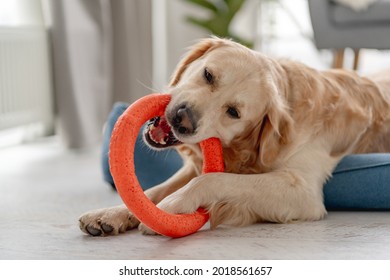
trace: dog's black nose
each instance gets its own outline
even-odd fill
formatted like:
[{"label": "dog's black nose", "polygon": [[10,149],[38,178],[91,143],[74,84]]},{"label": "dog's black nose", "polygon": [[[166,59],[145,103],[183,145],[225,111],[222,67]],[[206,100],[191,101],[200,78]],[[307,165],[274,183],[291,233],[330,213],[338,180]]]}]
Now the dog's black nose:
[{"label": "dog's black nose", "polygon": [[182,106],[179,106],[173,118],[173,125],[177,132],[181,134],[191,134],[195,131],[195,127],[194,123],[193,116],[191,109],[185,105],[180,105]]}]

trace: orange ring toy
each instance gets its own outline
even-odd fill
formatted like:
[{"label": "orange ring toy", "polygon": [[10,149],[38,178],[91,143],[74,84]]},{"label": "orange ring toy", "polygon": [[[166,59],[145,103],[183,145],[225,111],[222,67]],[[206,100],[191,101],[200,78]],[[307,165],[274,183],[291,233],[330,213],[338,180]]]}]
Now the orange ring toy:
[{"label": "orange ring toy", "polygon": [[[209,217],[205,210],[199,208],[195,213],[189,214],[172,214],[165,212],[157,207],[144,193],[135,174],[134,157],[134,149],[137,136],[143,124],[151,118],[164,115],[166,107],[171,99],[171,94],[150,94],[138,100],[128,107],[116,123],[113,130],[110,142],[109,161],[110,169],[114,182],[119,194],[127,207],[141,222],[154,231],[163,235],[175,238],[182,237],[193,233],[200,229],[208,220]],[[224,165],[220,140],[216,138],[210,138],[200,143],[204,158],[203,173],[224,171]]]}]

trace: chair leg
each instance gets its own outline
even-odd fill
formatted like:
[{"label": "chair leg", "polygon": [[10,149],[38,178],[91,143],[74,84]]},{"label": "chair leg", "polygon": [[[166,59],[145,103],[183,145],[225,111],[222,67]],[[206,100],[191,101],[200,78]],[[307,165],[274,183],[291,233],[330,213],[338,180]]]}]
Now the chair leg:
[{"label": "chair leg", "polygon": [[343,66],[344,59],[344,55],[345,49],[338,49],[336,50],[335,51],[333,64],[333,68],[342,68]]},{"label": "chair leg", "polygon": [[360,51],[360,49],[354,49],[354,55],[353,70],[357,70],[359,65]]}]

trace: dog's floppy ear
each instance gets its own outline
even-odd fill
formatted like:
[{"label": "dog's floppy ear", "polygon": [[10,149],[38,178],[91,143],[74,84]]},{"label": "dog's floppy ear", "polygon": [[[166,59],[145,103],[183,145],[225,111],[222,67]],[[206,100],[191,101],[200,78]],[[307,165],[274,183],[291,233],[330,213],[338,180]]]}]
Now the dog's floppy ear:
[{"label": "dog's floppy ear", "polygon": [[286,145],[291,142],[293,121],[290,115],[287,103],[280,91],[275,84],[271,81],[270,96],[270,100],[266,108],[265,115],[260,133],[260,157],[261,163],[265,166],[269,166],[277,157],[282,146]]},{"label": "dog's floppy ear", "polygon": [[202,40],[195,44],[179,63],[171,79],[170,84],[171,87],[177,85],[182,75],[186,69],[191,63],[204,55],[212,49],[228,42],[227,40],[214,37],[212,38]]}]

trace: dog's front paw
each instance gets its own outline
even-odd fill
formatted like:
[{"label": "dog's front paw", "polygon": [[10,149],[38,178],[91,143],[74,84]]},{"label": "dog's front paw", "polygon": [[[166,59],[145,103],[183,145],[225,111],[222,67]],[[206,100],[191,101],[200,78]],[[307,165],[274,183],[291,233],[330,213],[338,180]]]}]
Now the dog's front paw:
[{"label": "dog's front paw", "polygon": [[[191,213],[195,212],[196,208],[192,211],[189,207],[179,207],[182,206],[183,196],[179,194],[175,193],[174,193],[160,202],[157,206],[159,208],[165,212],[173,214],[178,214]],[[157,235],[158,233],[148,227],[144,224],[140,223],[138,227],[139,230],[142,234],[147,235]]]},{"label": "dog's front paw", "polygon": [[158,235],[158,233],[156,233],[156,232],[152,230],[144,224],[142,223],[140,223],[138,227],[139,230],[142,234],[147,235]]},{"label": "dog's front paw", "polygon": [[194,213],[199,207],[203,207],[207,208],[207,202],[202,192],[204,184],[204,178],[197,177],[192,180],[185,186],[163,199],[157,206],[159,208],[166,212],[173,214],[185,214]]},{"label": "dog's front paw", "polygon": [[[157,206],[159,208],[165,212],[173,214],[181,214],[194,213],[197,209],[197,199],[193,197],[192,198],[190,186],[188,185],[170,195],[162,200]],[[145,235],[155,235],[159,233],[157,233],[141,222],[138,228],[141,233]]]},{"label": "dog's front paw", "polygon": [[139,225],[139,222],[124,205],[115,207],[96,210],[91,211],[86,213],[79,218],[79,226],[82,231],[90,235],[95,236],[100,236],[115,235],[119,234],[136,227]]}]

